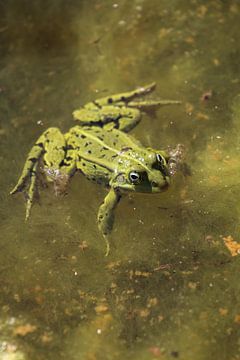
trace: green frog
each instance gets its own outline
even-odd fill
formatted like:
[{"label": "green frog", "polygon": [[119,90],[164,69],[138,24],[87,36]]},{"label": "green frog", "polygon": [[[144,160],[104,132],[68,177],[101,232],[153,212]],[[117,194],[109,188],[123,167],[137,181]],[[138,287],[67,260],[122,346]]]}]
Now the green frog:
[{"label": "green frog", "polygon": [[79,123],[64,134],[57,127],[52,127],[43,132],[33,146],[28,155],[21,175],[11,194],[24,191],[26,195],[26,221],[29,217],[31,208],[38,190],[40,179],[43,175],[45,180],[54,184],[56,194],[64,193],[70,179],[78,170],[89,179],[108,188],[108,192],[99,209],[97,219],[99,229],[106,241],[106,256],[109,252],[108,236],[112,230],[114,219],[114,211],[122,195],[127,192],[159,193],[167,189],[170,182],[169,161],[171,156],[167,152],[146,147],[127,133],[139,123],[141,117],[141,113],[156,109],[162,105],[176,104],[180,101],[168,100],[157,100],[143,99],[144,96],[152,92],[155,87],[155,83],[138,88],[135,90],[101,98],[88,103],[72,113],[74,118]]}]

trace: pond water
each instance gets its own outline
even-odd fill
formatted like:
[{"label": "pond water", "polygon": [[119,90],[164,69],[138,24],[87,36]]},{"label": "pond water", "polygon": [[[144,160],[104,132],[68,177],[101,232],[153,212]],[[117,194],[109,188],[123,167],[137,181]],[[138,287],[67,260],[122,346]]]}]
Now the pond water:
[{"label": "pond water", "polygon": [[[239,1],[201,0],[137,0],[127,1],[91,0],[17,1],[0,2],[0,157],[1,161],[0,214],[0,310],[0,358],[6,360],[79,359],[88,360],[133,359],[240,360],[240,290],[239,275],[240,263],[239,206],[240,152],[240,46],[239,37],[240,5]],[[90,182],[78,173],[73,177],[66,197],[56,197],[51,186],[41,192],[39,202],[34,205],[29,222],[24,222],[25,207],[23,194],[13,196],[9,195],[20,174],[28,151],[42,132],[50,126],[56,126],[66,132],[73,124],[72,111],[89,101],[106,95],[134,89],[155,81],[158,85],[151,98],[180,100],[182,105],[163,107],[150,116],[144,115],[141,122],[131,133],[147,146],[163,149],[182,143],[187,150],[186,160],[191,170],[191,176],[185,176],[180,172],[173,178],[171,188],[162,194],[150,195],[132,193],[124,197],[117,208],[114,228],[111,237],[111,251],[108,257],[104,256],[105,246],[97,228],[96,219],[98,208],[106,193],[106,189]]]}]

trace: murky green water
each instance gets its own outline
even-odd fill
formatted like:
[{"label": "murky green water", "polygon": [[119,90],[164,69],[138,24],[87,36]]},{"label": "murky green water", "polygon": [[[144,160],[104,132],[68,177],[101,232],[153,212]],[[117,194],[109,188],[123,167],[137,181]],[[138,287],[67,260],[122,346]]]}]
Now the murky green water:
[{"label": "murky green water", "polygon": [[[116,2],[107,0],[9,1],[0,3],[0,155],[1,163],[0,212],[1,216],[0,251],[0,358],[5,360],[76,359],[90,360],[131,359],[236,360],[240,359],[240,313],[239,256],[231,256],[224,242],[240,241],[239,228],[240,204],[239,188],[240,164],[239,158],[240,102],[240,48],[239,37],[240,5],[239,1],[163,0],[121,0]],[[158,86],[154,96],[182,100],[182,106],[162,108],[152,117],[144,116],[142,122],[132,133],[148,146],[160,148],[181,143],[188,149],[187,160],[193,171],[189,178],[178,173],[169,192],[152,196],[133,194],[125,197],[116,211],[116,221],[112,237],[112,251],[108,258],[104,257],[105,247],[96,227],[96,213],[106,191],[78,175],[74,177],[66,197],[56,199],[51,188],[41,192],[40,206],[35,204],[29,223],[24,223],[25,209],[22,195],[10,197],[9,192],[18,178],[28,151],[36,138],[49,126],[59,126],[64,132],[74,124],[71,117],[72,110],[97,97],[134,88],[156,80]]]}]

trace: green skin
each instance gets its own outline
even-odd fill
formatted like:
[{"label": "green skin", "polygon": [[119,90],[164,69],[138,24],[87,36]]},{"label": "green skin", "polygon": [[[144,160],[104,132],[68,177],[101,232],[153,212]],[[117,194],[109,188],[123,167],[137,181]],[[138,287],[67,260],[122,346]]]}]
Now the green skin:
[{"label": "green skin", "polygon": [[29,152],[21,175],[11,194],[21,191],[25,191],[27,196],[26,213],[26,221],[29,217],[30,212],[37,190],[40,177],[44,175],[47,181],[54,183],[56,193],[61,193],[65,190],[69,180],[78,169],[89,179],[104,185],[110,190],[98,210],[98,227],[106,241],[107,247],[106,256],[109,252],[108,236],[112,230],[114,219],[114,210],[122,194],[127,191],[150,193],[156,193],[166,190],[170,182],[167,163],[169,155],[163,151],[146,148],[127,133],[139,123],[141,116],[141,111],[147,111],[157,108],[162,105],[175,104],[180,102],[169,100],[161,100],[157,101],[149,100],[134,101],[137,97],[146,95],[153,91],[155,87],[154,83],[147,86],[128,92],[110,96],[96,100],[73,112],[74,119],[78,121],[79,125],[72,127],[65,135],[57,128],[48,128],[39,138]]}]

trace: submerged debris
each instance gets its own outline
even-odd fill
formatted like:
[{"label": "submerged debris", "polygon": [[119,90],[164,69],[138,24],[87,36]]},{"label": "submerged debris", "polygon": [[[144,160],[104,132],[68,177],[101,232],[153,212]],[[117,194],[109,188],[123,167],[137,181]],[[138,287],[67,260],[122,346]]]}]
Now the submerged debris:
[{"label": "submerged debris", "polygon": [[29,324],[21,325],[17,326],[14,330],[14,335],[23,336],[23,337],[30,333],[34,332],[37,328],[35,325],[32,325],[28,323]]},{"label": "submerged debris", "polygon": [[226,237],[223,237],[224,242],[226,247],[227,247],[233,257],[234,256],[240,255],[240,244],[238,242],[234,241],[233,237],[230,235]]},{"label": "submerged debris", "polygon": [[209,91],[204,92],[201,97],[201,99],[200,97],[201,102],[205,102],[211,99],[213,95],[213,91],[211,90],[207,90]]},{"label": "submerged debris", "polygon": [[185,147],[181,144],[177,144],[176,148],[172,149],[169,150],[169,153],[170,157],[168,161],[168,167],[170,176],[174,176],[180,169],[181,171],[184,165],[183,161],[185,157],[186,151]]},{"label": "submerged debris", "polygon": [[65,195],[68,182],[69,182],[69,175],[66,174],[61,172],[59,169],[46,168],[42,169],[42,170],[48,178],[52,180],[54,185],[54,192],[56,196],[63,195]]}]

